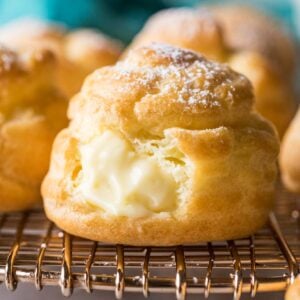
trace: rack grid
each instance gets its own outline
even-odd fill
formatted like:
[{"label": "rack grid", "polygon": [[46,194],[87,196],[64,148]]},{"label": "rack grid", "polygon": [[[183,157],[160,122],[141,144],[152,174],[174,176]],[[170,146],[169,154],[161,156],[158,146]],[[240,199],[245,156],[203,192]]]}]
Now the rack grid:
[{"label": "rack grid", "polygon": [[204,295],[207,299],[212,293],[232,293],[234,300],[238,300],[244,292],[254,298],[257,293],[285,290],[299,272],[300,250],[300,201],[279,186],[275,209],[270,215],[268,224],[253,236],[243,239],[203,243],[195,245],[181,245],[174,247],[137,247],[105,244],[76,237],[62,231],[46,218],[42,210],[34,210],[23,213],[0,214],[0,279],[10,291],[16,289],[19,282],[29,282],[35,285],[36,289],[41,290],[45,285],[60,286],[63,295],[70,296],[73,290],[79,288],[84,289],[89,293],[95,290],[113,290],[117,299],[121,299],[125,292],[140,292],[146,297],[151,293],[158,292],[175,293],[177,299],[185,299],[187,293]]}]

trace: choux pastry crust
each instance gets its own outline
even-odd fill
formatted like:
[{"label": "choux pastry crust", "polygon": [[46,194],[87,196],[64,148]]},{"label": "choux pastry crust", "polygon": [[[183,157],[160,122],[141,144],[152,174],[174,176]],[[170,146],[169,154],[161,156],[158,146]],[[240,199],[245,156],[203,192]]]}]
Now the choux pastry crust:
[{"label": "choux pastry crust", "polygon": [[298,275],[294,282],[289,286],[286,292],[284,300],[300,300],[300,276]]},{"label": "choux pastry crust", "polygon": [[48,23],[32,19],[21,19],[1,27],[0,29],[0,42],[17,51],[21,51],[25,49],[39,48],[50,50],[56,54],[59,65],[57,69],[57,77],[61,88],[69,98],[79,91],[85,77],[90,73],[96,69],[103,66],[115,63],[120,55],[122,47],[120,43],[106,36],[97,30],[87,29],[81,29],[73,31],[69,33],[62,27],[56,24]]},{"label": "choux pastry crust", "polygon": [[259,53],[265,57],[269,62],[275,66],[284,79],[293,77],[295,71],[296,61],[296,50],[291,38],[281,27],[276,21],[257,10],[248,6],[228,5],[222,5],[209,8],[222,27],[225,41],[231,48],[238,50],[247,50]]},{"label": "choux pastry crust", "polygon": [[297,113],[286,133],[284,137],[282,142],[280,154],[280,158],[279,163],[280,161],[281,176],[284,183],[287,188],[293,192],[300,193],[300,168],[299,164],[300,154],[300,112],[299,108]]},{"label": "choux pastry crust", "polygon": [[53,149],[50,169],[42,185],[44,205],[47,216],[61,228],[72,234],[104,242],[138,245],[170,245],[203,241],[237,238],[251,234],[265,223],[273,202],[274,186],[277,170],[278,139],[271,125],[252,111],[253,99],[251,84],[245,77],[235,72],[225,65],[209,61],[193,52],[159,44],[155,44],[130,51],[126,58],[115,65],[97,70],[86,79],[82,91],[72,99],[69,109],[70,125],[57,136]]},{"label": "choux pastry crust", "polygon": [[[255,107],[261,114],[272,122],[276,127],[281,138],[295,112],[296,108],[294,92],[291,82],[292,70],[286,71],[289,67],[284,65],[285,54],[279,51],[280,45],[275,48],[277,42],[282,44],[281,39],[273,39],[276,29],[268,36],[268,30],[263,31],[264,34],[257,33],[261,40],[262,45],[264,40],[267,43],[263,50],[258,47],[251,46],[238,47],[227,40],[227,28],[222,21],[227,18],[224,16],[222,20],[219,20],[219,14],[214,15],[214,11],[210,11],[206,9],[173,8],[161,11],[150,18],[141,31],[134,39],[128,49],[133,49],[154,42],[162,42],[178,47],[190,49],[206,56],[211,59],[221,62],[226,62],[235,70],[243,74],[249,78],[253,85],[256,100]],[[288,51],[286,61],[295,60],[295,55],[293,54],[291,41],[289,41],[287,48],[292,48]],[[258,27],[253,24],[253,28],[247,29],[252,32],[251,37],[245,35],[244,39],[251,39]],[[288,39],[288,37],[283,36],[282,40]],[[228,11],[224,8],[224,14]],[[237,29],[241,26],[236,24]],[[281,34],[279,30],[278,37]]]},{"label": "choux pastry crust", "polygon": [[55,67],[55,59],[52,53],[48,51],[33,51],[19,55],[1,46],[0,51],[0,141],[0,211],[11,211],[27,209],[33,206],[41,200],[40,193],[40,184],[48,169],[52,143],[57,132],[67,125],[66,111],[67,107],[67,102],[53,83],[53,79]]}]

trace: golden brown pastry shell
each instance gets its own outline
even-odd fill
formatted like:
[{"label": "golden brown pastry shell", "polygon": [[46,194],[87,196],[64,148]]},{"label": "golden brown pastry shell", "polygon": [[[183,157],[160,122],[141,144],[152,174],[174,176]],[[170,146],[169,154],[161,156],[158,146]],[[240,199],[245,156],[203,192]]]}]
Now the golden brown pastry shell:
[{"label": "golden brown pastry shell", "polygon": [[[88,77],[80,94],[73,98],[69,110],[69,115],[72,120],[70,126],[57,136],[52,153],[51,166],[42,186],[45,210],[48,217],[60,227],[70,233],[99,241],[137,245],[170,245],[242,237],[251,234],[263,225],[273,204],[276,173],[276,158],[278,151],[278,142],[277,137],[269,123],[259,117],[251,108],[253,101],[251,86],[246,78],[225,66],[209,62],[193,53],[164,45],[155,45],[135,50],[123,61],[112,67],[108,67],[98,70]],[[192,165],[189,189],[184,199],[178,205],[175,211],[151,215],[140,218],[113,215],[88,203],[87,199],[77,193],[81,169],[79,144],[87,143],[106,129],[116,130],[133,143],[135,139],[151,141],[166,139],[176,144],[177,149],[188,158]],[[198,88],[206,93],[199,93]]]},{"label": "golden brown pastry shell", "polygon": [[283,140],[280,153],[280,162],[281,176],[284,183],[287,188],[293,192],[300,193],[300,167],[299,163],[300,155],[300,114],[299,109],[296,115],[286,133]]}]

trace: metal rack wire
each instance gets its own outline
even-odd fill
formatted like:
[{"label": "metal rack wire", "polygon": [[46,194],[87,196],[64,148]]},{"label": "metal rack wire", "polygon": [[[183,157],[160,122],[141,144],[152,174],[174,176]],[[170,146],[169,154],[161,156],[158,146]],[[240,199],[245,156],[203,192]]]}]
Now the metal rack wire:
[{"label": "metal rack wire", "polygon": [[29,282],[35,285],[36,289],[40,290],[46,285],[60,286],[63,295],[69,296],[75,288],[85,289],[89,294],[93,290],[113,290],[117,299],[121,299],[125,292],[141,292],[146,297],[153,292],[175,292],[177,299],[185,299],[187,293],[194,293],[203,294],[206,298],[213,293],[233,293],[234,299],[239,299],[243,293],[248,293],[249,297],[254,297],[259,292],[280,291],[286,289],[287,285],[293,281],[299,270],[300,252],[300,227],[299,204],[297,199],[279,187],[275,212],[270,215],[269,224],[255,235],[245,239],[186,245],[174,247],[135,247],[103,244],[92,241],[74,237],[58,229],[54,224],[47,220],[42,211],[38,210],[22,213],[4,214],[0,216],[0,281],[4,281],[7,289],[12,290],[16,289],[19,282]]}]

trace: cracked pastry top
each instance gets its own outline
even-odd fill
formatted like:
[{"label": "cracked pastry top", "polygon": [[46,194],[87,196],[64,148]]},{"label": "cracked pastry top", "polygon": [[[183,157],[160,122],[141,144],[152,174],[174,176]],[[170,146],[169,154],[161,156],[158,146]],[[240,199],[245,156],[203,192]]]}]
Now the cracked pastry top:
[{"label": "cracked pastry top", "polygon": [[53,149],[50,169],[43,183],[42,192],[47,216],[63,229],[73,234],[100,241],[138,245],[166,245],[241,237],[250,234],[263,225],[272,206],[275,180],[277,172],[276,161],[278,150],[278,138],[270,124],[253,111],[253,96],[251,84],[244,76],[235,72],[225,65],[210,61],[193,52],[161,44],[153,44],[132,51],[121,61],[115,65],[97,70],[86,79],[80,93],[72,99],[69,109],[70,125],[57,136]]},{"label": "cracked pastry top", "polygon": [[300,194],[300,167],[298,163],[300,156],[300,112],[299,108],[296,115],[292,121],[284,136],[281,147],[279,164],[280,162],[281,177],[283,182],[287,188],[291,191]]}]

